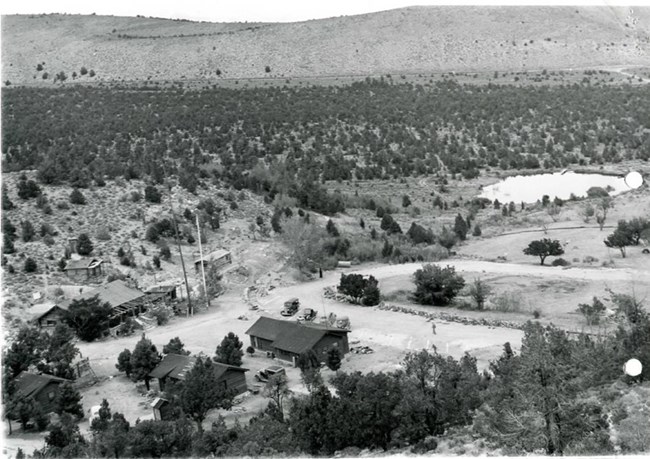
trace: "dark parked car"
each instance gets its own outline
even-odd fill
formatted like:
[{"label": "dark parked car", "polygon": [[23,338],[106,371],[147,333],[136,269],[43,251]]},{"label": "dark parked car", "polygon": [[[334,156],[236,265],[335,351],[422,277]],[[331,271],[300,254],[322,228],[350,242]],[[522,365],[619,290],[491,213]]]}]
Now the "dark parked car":
[{"label": "dark parked car", "polygon": [[292,316],[298,311],[300,303],[298,298],[292,298],[284,303],[284,307],[281,313],[281,315],[286,316]]},{"label": "dark parked car", "polygon": [[286,374],[285,369],[280,366],[271,366],[259,371],[255,375],[255,379],[260,382],[266,383],[270,377],[280,374]]}]

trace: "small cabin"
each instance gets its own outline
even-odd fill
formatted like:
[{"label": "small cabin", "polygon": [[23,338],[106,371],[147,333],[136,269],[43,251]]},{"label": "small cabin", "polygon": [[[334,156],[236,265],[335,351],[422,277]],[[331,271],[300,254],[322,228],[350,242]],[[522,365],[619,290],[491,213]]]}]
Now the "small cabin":
[{"label": "small cabin", "polygon": [[39,404],[45,414],[52,412],[56,409],[56,402],[60,389],[60,385],[68,380],[50,375],[44,374],[36,374],[23,371],[16,378],[14,382],[18,400],[33,400]]},{"label": "small cabin", "polygon": [[199,273],[201,272],[201,264],[203,264],[204,270],[208,270],[212,267],[220,268],[228,264],[232,264],[232,257],[230,252],[223,249],[219,249],[194,260],[194,264],[196,272]]},{"label": "small cabin", "polygon": [[104,274],[103,269],[103,260],[98,258],[83,258],[75,260],[73,259],[68,261],[64,270],[68,278],[77,281],[94,280],[92,279],[98,280],[102,279]]}]

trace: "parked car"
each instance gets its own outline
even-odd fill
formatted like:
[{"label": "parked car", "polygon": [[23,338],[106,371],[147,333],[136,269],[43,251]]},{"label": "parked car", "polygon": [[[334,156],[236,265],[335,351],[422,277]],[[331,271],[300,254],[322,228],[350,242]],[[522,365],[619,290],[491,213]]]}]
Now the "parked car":
[{"label": "parked car", "polygon": [[298,311],[300,303],[298,298],[292,298],[291,300],[285,301],[283,310],[281,311],[281,315],[286,316],[292,316]]},{"label": "parked car", "polygon": [[281,374],[286,374],[285,369],[280,366],[270,366],[266,368],[259,371],[255,375],[255,379],[260,382],[266,383],[270,377]]},{"label": "parked car", "polygon": [[317,315],[317,311],[311,308],[305,308],[301,314],[296,319],[300,322],[308,321],[312,321],[316,319]]}]

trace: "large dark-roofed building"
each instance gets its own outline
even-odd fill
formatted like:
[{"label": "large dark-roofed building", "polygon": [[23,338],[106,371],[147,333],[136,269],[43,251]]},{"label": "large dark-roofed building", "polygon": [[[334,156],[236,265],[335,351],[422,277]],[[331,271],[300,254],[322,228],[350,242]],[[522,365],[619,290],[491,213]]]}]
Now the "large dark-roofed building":
[{"label": "large dark-roofed building", "polygon": [[273,353],[279,358],[295,363],[299,355],[312,350],[322,362],[326,360],[328,351],[333,347],[338,347],[342,355],[349,352],[349,348],[347,335],[349,331],[336,328],[332,328],[314,324],[305,325],[290,321],[276,319],[268,317],[261,317],[245,332],[250,336],[251,344],[254,348]]}]

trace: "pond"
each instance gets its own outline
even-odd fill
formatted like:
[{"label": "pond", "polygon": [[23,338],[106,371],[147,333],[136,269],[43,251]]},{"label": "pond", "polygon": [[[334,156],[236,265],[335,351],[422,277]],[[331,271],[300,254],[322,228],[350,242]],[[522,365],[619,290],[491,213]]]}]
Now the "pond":
[{"label": "pond", "polygon": [[507,202],[513,201],[517,203],[521,202],[532,203],[542,199],[543,195],[548,195],[551,200],[557,197],[564,200],[570,199],[572,193],[577,197],[587,197],[587,190],[592,187],[600,187],[609,191],[609,194],[613,196],[632,189],[626,182],[625,177],[597,174],[582,174],[569,171],[564,172],[509,177],[495,184],[483,187],[480,197]]}]

